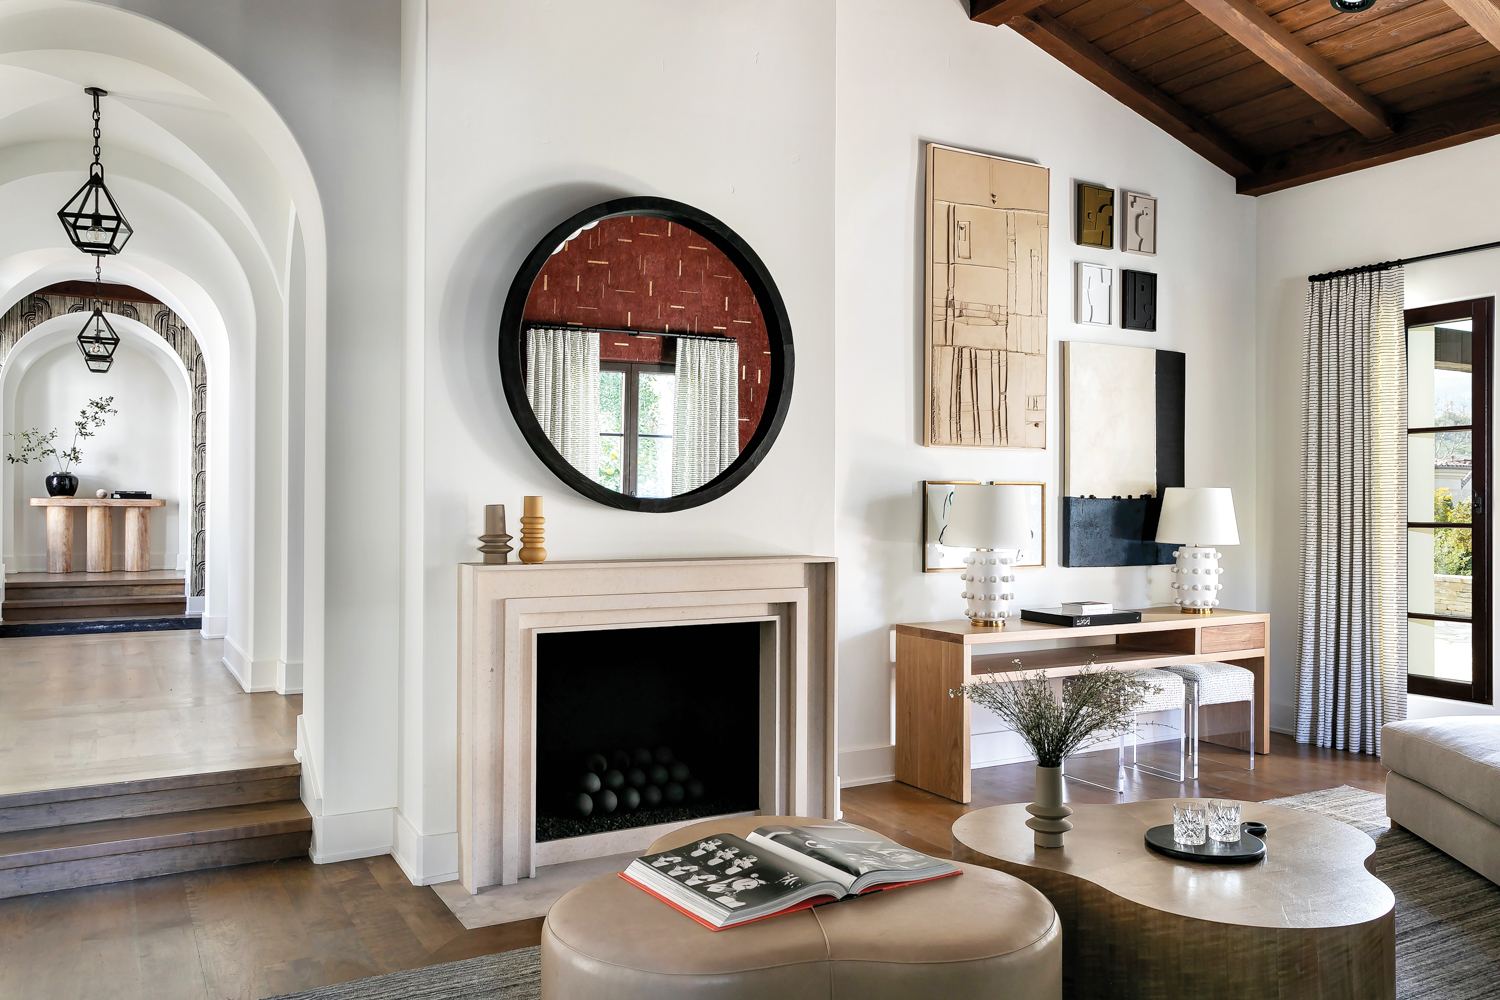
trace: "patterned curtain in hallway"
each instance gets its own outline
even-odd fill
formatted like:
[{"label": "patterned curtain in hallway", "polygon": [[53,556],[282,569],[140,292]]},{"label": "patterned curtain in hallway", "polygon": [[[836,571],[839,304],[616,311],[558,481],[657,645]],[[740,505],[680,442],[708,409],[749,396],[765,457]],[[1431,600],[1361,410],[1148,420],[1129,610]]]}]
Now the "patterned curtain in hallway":
[{"label": "patterned curtain in hallway", "polygon": [[738,403],[739,347],[737,341],[682,338],[676,344],[676,393],[673,444],[672,495],[682,495],[717,478],[739,455]]},{"label": "patterned curtain in hallway", "polygon": [[1297,741],[1356,752],[1379,754],[1381,726],[1406,717],[1406,363],[1404,317],[1404,271],[1395,268],[1309,283],[1307,303],[1303,387],[1304,406],[1301,505],[1302,542],[1299,605]]},{"label": "patterned curtain in hallway", "polygon": [[597,478],[599,465],[600,355],[598,332],[563,328],[531,328],[527,341],[526,380],[528,397],[535,415],[548,439],[570,465],[591,478]]}]

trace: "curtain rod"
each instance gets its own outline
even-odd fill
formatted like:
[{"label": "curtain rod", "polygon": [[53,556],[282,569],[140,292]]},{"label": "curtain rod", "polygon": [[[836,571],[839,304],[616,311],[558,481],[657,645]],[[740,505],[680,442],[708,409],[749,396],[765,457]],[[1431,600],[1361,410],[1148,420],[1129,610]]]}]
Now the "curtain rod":
[{"label": "curtain rod", "polygon": [[729,336],[648,331],[640,331],[625,329],[601,328],[568,323],[559,324],[540,321],[533,321],[526,324],[526,329],[542,328],[561,329],[579,329],[588,332],[603,333],[636,337],[642,336],[653,337],[669,337],[679,339],[697,339],[713,341],[726,341],[737,342],[737,338]]},{"label": "curtain rod", "polygon": [[1413,263],[1500,248],[1500,241],[1432,253],[1409,258],[1372,264],[1308,276],[1309,282],[1319,282],[1350,275],[1387,270]]}]

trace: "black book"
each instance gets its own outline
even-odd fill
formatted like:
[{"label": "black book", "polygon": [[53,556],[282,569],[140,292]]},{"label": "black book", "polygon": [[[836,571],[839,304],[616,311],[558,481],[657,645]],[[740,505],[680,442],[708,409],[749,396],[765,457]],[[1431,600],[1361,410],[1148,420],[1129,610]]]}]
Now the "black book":
[{"label": "black book", "polygon": [[709,928],[716,930],[873,891],[959,874],[956,866],[904,847],[868,831],[839,822],[799,827],[761,826],[744,838],[717,833],[674,850],[646,856],[633,861],[621,877]]},{"label": "black book", "polygon": [[1083,615],[1072,615],[1063,613],[1060,607],[1047,609],[1023,609],[1020,617],[1024,620],[1069,627],[1097,626],[1140,623],[1142,615],[1137,611],[1119,611],[1105,614]]}]

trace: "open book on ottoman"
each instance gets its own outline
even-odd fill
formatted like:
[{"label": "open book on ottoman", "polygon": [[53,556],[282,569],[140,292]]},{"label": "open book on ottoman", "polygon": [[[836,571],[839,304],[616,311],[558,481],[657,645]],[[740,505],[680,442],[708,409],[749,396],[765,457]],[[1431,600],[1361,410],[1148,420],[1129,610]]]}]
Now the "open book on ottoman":
[{"label": "open book on ottoman", "polygon": [[834,823],[795,827],[764,825],[743,838],[718,833],[671,851],[645,856],[632,862],[620,876],[711,929],[716,930],[869,892],[960,874],[959,868],[848,824]]}]

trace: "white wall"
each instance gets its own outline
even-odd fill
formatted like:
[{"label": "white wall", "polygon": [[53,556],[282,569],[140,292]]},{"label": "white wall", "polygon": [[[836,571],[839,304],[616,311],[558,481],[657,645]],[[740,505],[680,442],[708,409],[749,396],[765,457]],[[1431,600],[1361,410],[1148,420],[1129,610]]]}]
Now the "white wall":
[{"label": "white wall", "polygon": [[[1020,571],[1016,592],[1021,606],[1049,606],[1069,597],[1099,598],[1128,606],[1170,602],[1166,568],[1063,569],[1058,565],[1058,518],[1062,455],[1058,341],[1073,339],[1176,350],[1187,353],[1186,485],[1233,487],[1243,543],[1225,557],[1225,606],[1259,610],[1256,586],[1256,471],[1253,201],[1235,194],[1232,179],[1011,31],[970,22],[960,0],[840,0],[838,7],[838,165],[836,186],[837,430],[837,554],[840,560],[840,771],[845,783],[884,779],[894,773],[889,625],[962,616],[958,575],[921,573],[921,480],[967,479],[1047,482],[1047,567]],[[923,143],[927,140],[1033,161],[1051,168],[1048,448],[1044,451],[942,449],[921,447]],[[1153,258],[1075,247],[1071,238],[1074,179],[1159,195],[1159,255]],[[1078,259],[1159,272],[1158,333],[1073,325],[1071,262]],[[975,763],[1024,759],[1024,746],[990,719],[976,718]]]},{"label": "white wall", "polygon": [[[1473,195],[1495,171],[1500,138],[1491,138],[1261,197],[1257,202],[1257,311],[1260,383],[1259,399],[1260,533],[1267,540],[1261,551],[1260,602],[1273,616],[1272,722],[1275,728],[1294,732],[1296,660],[1295,623],[1300,533],[1299,488],[1302,402],[1301,385],[1304,307],[1309,274],[1495,241],[1495,219],[1477,206]],[[1404,276],[1408,308],[1500,294],[1500,253],[1488,252],[1411,265]],[[1495,708],[1413,695],[1408,702],[1410,718],[1465,714],[1497,714]]]},{"label": "white wall", "polygon": [[[30,364],[19,378],[9,427],[57,429],[56,447],[66,450],[73,435],[72,423],[88,399],[113,396],[116,413],[92,438],[77,441],[84,460],[71,470],[79,477],[78,497],[92,497],[97,489],[145,490],[168,503],[150,511],[152,569],[185,570],[188,553],[183,527],[192,512],[183,510],[184,489],[188,484],[185,447],[192,413],[182,411],[188,397],[184,374],[170,370],[162,353],[123,338],[108,374],[88,372],[75,342],[69,338]],[[44,511],[29,506],[28,497],[46,496],[44,479],[57,468],[51,459],[12,469],[14,563],[20,573],[46,571],[46,537]],[[115,569],[124,567],[124,511],[116,511],[113,539]],[[83,569],[84,520],[80,513],[76,526],[75,569]],[[78,317],[70,326],[74,333],[83,323]],[[6,452],[15,447],[8,438]]]}]

